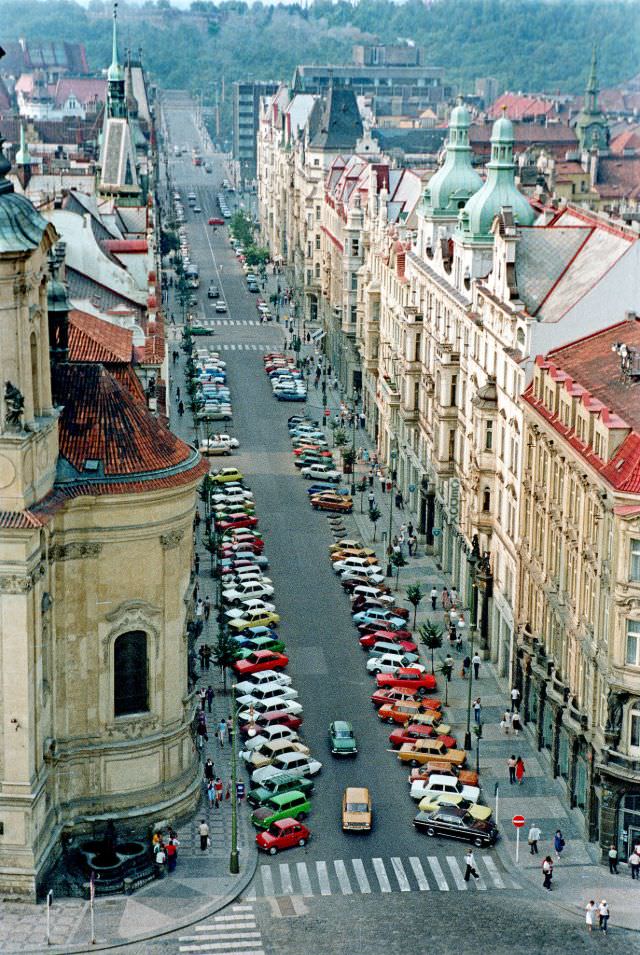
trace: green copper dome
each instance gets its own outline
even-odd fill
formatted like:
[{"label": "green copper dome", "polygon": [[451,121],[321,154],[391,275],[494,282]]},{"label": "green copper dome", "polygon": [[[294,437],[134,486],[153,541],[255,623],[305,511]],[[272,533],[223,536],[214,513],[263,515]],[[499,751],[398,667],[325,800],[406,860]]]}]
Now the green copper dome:
[{"label": "green copper dome", "polygon": [[6,177],[12,167],[2,150],[2,142],[0,138],[0,253],[20,252],[31,251],[38,246],[48,225],[47,220],[40,214],[26,197],[15,193],[13,185]]},{"label": "green copper dome", "polygon": [[472,196],[460,214],[459,227],[466,237],[477,238],[488,238],[494,218],[505,207],[510,207],[518,225],[531,225],[534,219],[534,213],[529,203],[515,185],[513,153],[514,137],[513,124],[505,115],[494,123],[491,138],[491,159],[487,166],[487,177],[481,189]]},{"label": "green copper dome", "polygon": [[429,180],[424,193],[424,210],[427,215],[455,216],[471,196],[481,188],[483,181],[471,165],[472,150],[469,144],[469,128],[471,120],[470,115],[465,106],[459,103],[451,113],[445,161]]}]

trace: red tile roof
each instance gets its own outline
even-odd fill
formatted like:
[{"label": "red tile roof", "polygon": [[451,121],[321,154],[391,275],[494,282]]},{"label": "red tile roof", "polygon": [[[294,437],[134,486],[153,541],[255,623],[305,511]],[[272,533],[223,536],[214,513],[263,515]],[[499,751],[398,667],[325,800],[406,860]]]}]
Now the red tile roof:
[{"label": "red tile roof", "polygon": [[59,79],[52,91],[56,105],[61,106],[65,104],[72,92],[77,100],[85,106],[93,102],[106,103],[107,84],[106,80],[87,78],[66,77]]},{"label": "red tile roof", "polygon": [[69,359],[74,362],[98,362],[106,364],[117,363],[129,363],[132,359],[132,349],[133,331],[79,310],[71,310],[69,317]]},{"label": "red tile roof", "polygon": [[[55,371],[55,393],[66,397],[59,423],[60,453],[81,476],[97,479],[103,474],[106,479],[161,472],[189,465],[194,452],[149,412],[145,405],[135,399],[101,364],[70,364],[58,366]],[[96,471],[87,470],[86,465],[88,461],[98,462]]]},{"label": "red tile roof", "polygon": [[488,112],[489,116],[495,119],[500,117],[505,109],[508,118],[512,120],[530,119],[541,116],[549,116],[555,112],[555,104],[551,101],[539,97],[512,93],[507,92],[503,94],[493,103]]},{"label": "red tile roof", "polygon": [[0,528],[5,529],[28,529],[41,527],[44,522],[29,510],[15,512],[9,511],[0,511]]},{"label": "red tile roof", "polygon": [[640,150],[640,131],[638,127],[624,131],[613,139],[610,144],[610,153],[614,155],[622,155],[625,150]]},{"label": "red tile roof", "polygon": [[148,250],[148,244],[146,239],[108,239],[103,242],[105,248],[109,251],[115,254],[119,253],[124,254],[146,253]]}]

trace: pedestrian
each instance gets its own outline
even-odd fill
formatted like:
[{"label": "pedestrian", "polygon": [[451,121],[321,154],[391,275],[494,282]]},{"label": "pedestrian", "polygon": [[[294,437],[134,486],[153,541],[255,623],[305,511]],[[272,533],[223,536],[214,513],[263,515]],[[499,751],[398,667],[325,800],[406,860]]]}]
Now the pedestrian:
[{"label": "pedestrian", "polygon": [[200,660],[200,665],[202,671],[205,667],[204,656],[205,658],[204,645],[203,645],[198,648],[198,653]]},{"label": "pedestrian", "polygon": [[435,611],[436,609],[437,598],[438,594],[437,590],[434,585],[431,590],[430,596],[431,598],[432,610]]},{"label": "pedestrian", "polygon": [[398,538],[398,543],[401,555],[404,556],[405,535],[403,531],[400,531]]},{"label": "pedestrian", "polygon": [[408,543],[410,556],[417,556],[417,538],[415,534],[412,534],[408,539]]},{"label": "pedestrian", "polygon": [[181,418],[184,414],[184,405],[182,400],[180,400],[178,404],[178,414]]},{"label": "pedestrian", "polygon": [[414,552],[415,538],[411,535],[407,540],[408,557],[412,557]]},{"label": "pedestrian", "polygon": [[565,841],[563,836],[561,830],[557,829],[554,838],[554,848],[557,860],[558,859],[559,861],[565,846]]},{"label": "pedestrian", "polygon": [[220,745],[223,749],[224,746],[227,727],[226,721],[223,717],[220,721],[218,728],[218,737]]},{"label": "pedestrian", "polygon": [[471,875],[476,882],[480,877],[475,867],[474,858],[472,849],[469,849],[464,858],[465,864],[464,882],[468,882]]},{"label": "pedestrian", "polygon": [[607,902],[603,899],[598,907],[599,923],[600,930],[606,935],[608,927],[608,923],[610,915],[610,911]]},{"label": "pedestrian", "polygon": [[481,712],[482,708],[481,703],[481,697],[477,697],[473,703],[474,719],[476,724],[480,726],[481,718]]},{"label": "pedestrian", "polygon": [[457,634],[456,629],[454,624],[450,623],[448,629],[450,645],[451,649],[458,649],[457,638]]},{"label": "pedestrian", "polygon": [[591,933],[593,929],[594,919],[595,912],[597,908],[595,900],[590,900],[585,908],[585,919],[588,931]]},{"label": "pedestrian", "polygon": [[196,603],[195,611],[196,619],[201,620],[204,615],[204,603],[203,599],[199,597]]},{"label": "pedestrian", "polygon": [[632,880],[640,879],[640,855],[637,851],[637,848],[634,848],[632,852],[628,858],[628,862],[630,867]]},{"label": "pedestrian", "polygon": [[214,779],[207,781],[207,797],[210,810],[213,806],[215,797]]},{"label": "pedestrian", "polygon": [[553,873],[553,860],[549,855],[545,857],[542,865],[543,879],[543,887],[550,891],[551,891],[551,884]]},{"label": "pedestrian", "polygon": [[233,741],[233,719],[231,715],[228,715],[226,722],[227,730],[227,736],[230,743],[234,742]]},{"label": "pedestrian", "polygon": [[457,604],[458,600],[458,596],[457,589],[453,586],[450,593],[451,599],[451,603],[453,604]]},{"label": "pedestrian", "polygon": [[454,663],[453,657],[448,653],[443,664],[443,671],[446,677],[447,682],[451,682],[452,674]]},{"label": "pedestrian", "polygon": [[608,852],[608,856],[609,870],[610,874],[618,874],[618,852],[614,844],[612,844]]},{"label": "pedestrian", "polygon": [[404,505],[402,492],[398,491],[395,496],[395,504],[397,509],[404,510]]},{"label": "pedestrian", "polygon": [[[369,486],[372,490],[373,487],[374,479],[374,474],[373,469],[371,469],[368,476],[368,480]],[[372,494],[370,494],[369,499],[371,499]],[[375,503],[375,496],[373,496],[373,499]]]},{"label": "pedestrian", "polygon": [[210,667],[211,658],[212,654],[212,649],[208,644],[204,644],[204,652],[205,670],[208,671]]},{"label": "pedestrian", "polygon": [[474,677],[477,681],[479,678],[479,673],[480,665],[482,661],[477,651],[472,658],[472,662],[474,670]]},{"label": "pedestrian", "polygon": [[194,571],[195,575],[199,575],[200,565],[200,559],[199,555],[196,550],[194,557]]},{"label": "pedestrian", "polygon": [[161,840],[158,844],[154,857],[156,874],[156,878],[162,878],[165,872],[166,854],[165,846]]},{"label": "pedestrian", "polygon": [[448,589],[445,586],[442,591],[441,598],[443,609],[446,611],[450,608],[450,598]]},{"label": "pedestrian", "polygon": [[524,779],[525,771],[525,765],[523,760],[521,756],[518,756],[516,761],[515,772],[516,778],[519,785],[522,785]]},{"label": "pedestrian", "polygon": [[203,818],[199,826],[200,846],[201,851],[205,851],[209,845],[209,828],[205,820]]},{"label": "pedestrian", "polygon": [[200,706],[201,710],[204,711],[206,704],[207,692],[205,687],[202,687],[199,692]]},{"label": "pedestrian", "polygon": [[456,607],[452,604],[448,612],[450,621],[456,627],[460,614]]},{"label": "pedestrian", "polygon": [[514,754],[509,757],[507,765],[508,765],[509,779],[510,784],[515,784],[516,778],[515,776],[516,758]]},{"label": "pedestrian", "polygon": [[461,643],[462,641],[466,627],[466,623],[463,612],[460,612],[456,623],[456,627],[458,636]]},{"label": "pedestrian", "polygon": [[376,504],[376,500],[375,495],[372,490],[368,496],[368,502],[369,510],[371,511],[375,508]]},{"label": "pedestrian", "polygon": [[511,711],[519,710],[519,706],[521,695],[519,689],[515,687],[513,687],[510,694],[511,698]]},{"label": "pedestrian", "polygon": [[202,751],[204,747],[204,742],[208,742],[208,736],[206,722],[200,720],[196,730],[198,750]]},{"label": "pedestrian", "polygon": [[173,841],[171,839],[166,847],[167,865],[167,871],[170,873],[174,871],[176,867],[177,863],[177,849]]},{"label": "pedestrian", "polygon": [[207,596],[204,601],[204,617],[205,621],[209,620],[211,609],[211,599]]},{"label": "pedestrian", "polygon": [[208,684],[207,691],[207,702],[208,712],[211,713],[212,711],[212,705],[214,697],[214,691],[212,686]]},{"label": "pedestrian", "polygon": [[471,667],[471,660],[467,654],[463,660],[461,672],[461,676],[464,680],[467,675],[467,671],[469,671]]},{"label": "pedestrian", "polygon": [[414,533],[414,526],[411,521],[410,521],[407,527],[407,530],[408,536],[412,536]]},{"label": "pedestrian", "polygon": [[215,793],[215,804],[217,809],[219,808],[222,801],[223,795],[223,784],[221,778],[217,777],[214,785]]},{"label": "pedestrian", "polygon": [[176,397],[179,401],[181,397],[181,391],[179,385],[176,390]]},{"label": "pedestrian", "polygon": [[528,835],[528,843],[530,850],[530,854],[538,854],[538,841],[541,836],[541,831],[535,823],[531,825]]},{"label": "pedestrian", "polygon": [[516,738],[522,729],[522,725],[518,711],[516,711],[511,714],[511,728]]},{"label": "pedestrian", "polygon": [[214,765],[212,760],[209,756],[205,762],[204,769],[204,777],[207,782],[215,779]]},{"label": "pedestrian", "polygon": [[509,735],[510,728],[511,722],[511,715],[509,711],[506,711],[503,715],[500,723],[500,727],[506,735]]},{"label": "pedestrian", "polygon": [[201,521],[201,515],[199,511],[200,510],[196,510],[194,517],[194,530],[198,531]]}]

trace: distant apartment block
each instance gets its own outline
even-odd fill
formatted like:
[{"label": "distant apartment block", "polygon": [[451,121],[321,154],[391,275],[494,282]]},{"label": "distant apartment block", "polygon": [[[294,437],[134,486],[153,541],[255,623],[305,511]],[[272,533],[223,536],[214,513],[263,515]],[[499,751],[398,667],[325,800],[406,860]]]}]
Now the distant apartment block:
[{"label": "distant apartment block", "polygon": [[258,127],[260,98],[264,96],[271,96],[277,91],[279,84],[275,82],[235,82],[233,86],[233,157],[239,163],[241,178],[246,179],[254,179],[256,174],[256,140]]}]

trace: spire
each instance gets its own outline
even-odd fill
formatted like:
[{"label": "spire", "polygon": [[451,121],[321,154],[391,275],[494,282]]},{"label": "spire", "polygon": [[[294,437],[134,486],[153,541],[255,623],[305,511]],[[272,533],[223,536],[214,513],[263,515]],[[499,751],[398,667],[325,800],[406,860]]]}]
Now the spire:
[{"label": "spire", "polygon": [[589,74],[585,92],[583,107],[576,120],[576,132],[581,152],[584,154],[596,149],[599,154],[606,154],[609,145],[610,133],[605,115],[598,103],[597,60],[597,51],[594,43]]},{"label": "spire", "polygon": [[592,49],[592,57],[590,71],[585,94],[585,106],[588,111],[593,112],[597,112],[597,97],[599,92],[597,84],[597,51],[595,42]]},{"label": "spire", "polygon": [[125,85],[125,75],[123,67],[120,63],[118,57],[117,28],[117,2],[113,4],[113,29],[112,52],[112,61],[107,73],[108,84],[107,105],[107,116],[114,118],[126,118]]},{"label": "spire", "polygon": [[23,166],[31,164],[31,159],[26,141],[24,125],[21,123],[20,130],[20,147],[16,154],[16,165],[20,165]]},{"label": "spire", "polygon": [[123,71],[118,58],[117,29],[117,9],[118,3],[114,1],[113,10],[112,47],[112,61],[108,71],[108,80],[119,80],[123,78]]}]

